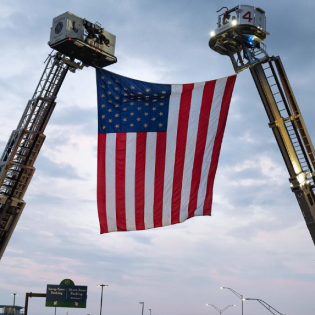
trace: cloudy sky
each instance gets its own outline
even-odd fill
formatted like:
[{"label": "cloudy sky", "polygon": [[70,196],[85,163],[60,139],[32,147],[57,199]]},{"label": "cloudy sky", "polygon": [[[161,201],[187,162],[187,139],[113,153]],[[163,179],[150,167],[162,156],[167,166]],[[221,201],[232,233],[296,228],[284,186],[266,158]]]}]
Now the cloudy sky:
[{"label": "cloudy sky", "polygon": [[[145,301],[145,309],[152,308],[152,315],[206,315],[217,314],[214,309],[206,307],[207,302],[222,308],[230,304],[237,304],[224,314],[241,314],[241,301],[228,290],[219,290],[220,286],[230,287],[247,297],[260,298],[270,304],[282,313],[290,315],[313,315],[315,307],[314,291],[315,259],[314,246],[295,198],[290,190],[287,171],[275,141],[256,88],[248,70],[239,74],[232,101],[215,184],[212,217],[193,218],[180,225],[146,231],[100,235],[96,204],[96,177],[97,121],[95,71],[89,67],[79,72],[68,74],[57,99],[57,106],[45,133],[47,137],[35,166],[37,170],[25,197],[26,207],[0,264],[0,304],[12,304],[12,292],[19,293],[16,304],[24,306],[25,292],[45,292],[47,284],[58,284],[63,278],[70,278],[78,285],[88,285],[87,309],[77,310],[69,309],[69,314],[92,315],[99,313],[100,289],[95,285],[102,283],[110,285],[104,292],[104,314],[117,315],[141,315],[140,301]],[[11,132],[16,126],[27,102],[32,95],[44,68],[44,61],[51,50],[47,45],[53,18],[66,11],[102,24],[105,29],[117,36],[116,55],[119,62],[107,69],[123,75],[142,80],[161,83],[183,83],[204,81],[234,74],[229,58],[217,54],[208,48],[209,31],[216,27],[217,11],[224,5],[232,8],[238,2],[215,0],[97,0],[93,1],[71,0],[0,0],[0,150],[3,150]],[[267,16],[267,29],[271,34],[266,41],[269,55],[280,55],[309,129],[311,137],[315,140],[313,91],[315,85],[314,36],[313,29],[315,4],[313,0],[294,1],[290,0],[265,1],[247,3],[264,8]],[[30,315],[53,314],[54,309],[45,307],[44,299],[30,299]],[[269,313],[256,301],[246,301],[243,313],[260,315]],[[67,309],[59,308],[56,314],[66,314]]]}]

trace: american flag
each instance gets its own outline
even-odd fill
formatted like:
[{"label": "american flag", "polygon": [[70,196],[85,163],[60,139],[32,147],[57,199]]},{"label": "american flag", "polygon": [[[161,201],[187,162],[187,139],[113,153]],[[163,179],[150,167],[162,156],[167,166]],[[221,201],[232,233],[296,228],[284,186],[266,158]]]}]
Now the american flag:
[{"label": "american flag", "polygon": [[101,233],[140,230],[170,225],[182,222],[191,217],[211,214],[213,184],[218,163],[219,155],[231,98],[236,78],[236,75],[216,80],[198,83],[169,85],[149,83],[128,78],[97,68],[98,112],[98,174],[97,199]]}]

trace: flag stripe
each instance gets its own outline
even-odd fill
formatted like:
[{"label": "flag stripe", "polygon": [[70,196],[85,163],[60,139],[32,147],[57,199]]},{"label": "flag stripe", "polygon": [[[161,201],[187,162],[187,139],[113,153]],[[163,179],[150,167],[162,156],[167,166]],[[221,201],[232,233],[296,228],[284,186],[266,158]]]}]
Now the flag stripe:
[{"label": "flag stripe", "polygon": [[188,208],[189,200],[191,185],[192,172],[196,149],[196,142],[199,120],[203,118],[200,116],[200,112],[205,84],[204,82],[195,84],[192,96],[192,102],[189,119],[187,141],[187,146],[185,156],[185,160],[182,185],[181,201],[181,205],[180,222],[182,222],[188,218]]},{"label": "flag stripe", "polygon": [[171,211],[171,224],[179,223],[180,219],[181,194],[182,190],[182,180],[183,176],[187,137],[189,117],[191,104],[192,92],[195,84],[185,84],[181,95],[180,106],[178,121],[180,122],[177,127],[177,134],[175,156],[175,163],[174,168],[172,200]]},{"label": "flag stripe", "polygon": [[117,231],[116,218],[116,200],[115,195],[116,197],[115,186],[115,181],[116,175],[115,177],[116,151],[116,133],[107,134],[106,145],[106,176],[106,209],[108,228],[109,232]]},{"label": "flag stripe", "polygon": [[200,183],[198,192],[197,203],[197,207],[194,213],[194,216],[203,215],[203,206],[206,194],[207,182],[208,174],[212,157],[212,152],[218,124],[220,114],[223,92],[224,92],[227,79],[224,78],[216,81],[212,104],[210,114],[209,124],[208,127],[206,141],[205,151],[202,162],[202,167]]},{"label": "flag stripe", "polygon": [[106,233],[108,232],[106,212],[106,193],[105,195],[106,187],[105,174],[106,170],[105,165],[105,158],[106,138],[106,134],[99,134],[98,137],[98,176],[97,183],[98,181],[97,190],[97,198],[98,212],[100,224],[100,233]]},{"label": "flag stripe", "polygon": [[154,184],[155,166],[156,144],[156,139],[157,133],[153,132],[149,132],[147,135],[146,151],[145,176],[145,203],[144,201],[145,209],[145,229],[154,228],[153,215],[154,193]]},{"label": "flag stripe", "polygon": [[166,142],[166,132],[161,132],[157,134],[156,155],[155,166],[155,174],[154,197],[154,227],[162,227],[163,203],[164,181],[165,164]]},{"label": "flag stripe", "polygon": [[126,186],[125,190],[126,204],[126,223],[128,231],[132,230],[136,230],[135,215],[135,176],[136,154],[136,133],[127,133],[126,154]]},{"label": "flag stripe", "polygon": [[164,178],[163,199],[163,216],[162,218],[163,226],[171,224],[171,206],[173,186],[174,165],[175,159],[175,153],[177,134],[177,130],[179,110],[182,89],[182,85],[172,85],[172,93],[170,97],[170,101],[167,131],[166,151],[165,164],[165,174]]},{"label": "flag stripe", "polygon": [[213,187],[214,179],[218,163],[219,158],[219,154],[221,147],[224,132],[228,114],[229,106],[233,90],[236,78],[236,76],[228,77],[223,97],[218,127],[216,135],[215,142],[212,155],[213,157],[210,168],[208,178],[206,196],[204,204],[204,207],[203,211],[204,215],[210,215],[211,211],[213,191]]},{"label": "flag stripe", "polygon": [[126,220],[125,197],[125,180],[126,158],[126,133],[117,133],[116,142],[116,180],[115,184],[116,194],[116,207],[120,209],[120,211],[116,212],[117,231],[126,231]]},{"label": "flag stripe", "polygon": [[147,133],[142,132],[137,134],[136,149],[136,161],[135,184],[135,206],[136,226],[137,230],[141,230],[145,229],[144,216],[144,211],[145,179],[145,175],[146,147]]},{"label": "flag stripe", "polygon": [[210,113],[212,105],[213,96],[215,87],[215,81],[206,82],[204,87],[202,100],[201,105],[199,122],[197,136],[195,154],[194,162],[192,170],[191,187],[190,192],[190,196],[188,210],[188,217],[192,217],[197,206],[197,196],[199,188],[201,175],[202,165],[203,158],[205,150]]}]

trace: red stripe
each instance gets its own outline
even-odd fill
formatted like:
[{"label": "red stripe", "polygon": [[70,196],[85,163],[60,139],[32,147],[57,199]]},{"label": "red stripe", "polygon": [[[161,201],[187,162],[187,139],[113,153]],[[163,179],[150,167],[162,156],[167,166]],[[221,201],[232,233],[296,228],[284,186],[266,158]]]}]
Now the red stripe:
[{"label": "red stripe", "polygon": [[205,149],[210,115],[212,104],[215,87],[216,81],[209,81],[205,83],[203,94],[202,101],[199,118],[199,123],[198,128],[196,145],[191,184],[190,197],[188,208],[188,218],[192,217],[197,207],[198,192],[200,184],[202,165]]},{"label": "red stripe", "polygon": [[156,155],[155,172],[154,195],[154,205],[153,209],[154,227],[162,227],[163,202],[164,186],[165,164],[166,144],[166,140],[167,132],[158,132],[157,134]]},{"label": "red stripe", "polygon": [[125,197],[125,185],[126,163],[126,133],[116,133],[116,159],[115,180],[116,202],[116,217],[117,231],[127,231],[126,224],[126,220]]},{"label": "red stripe", "polygon": [[145,171],[146,149],[146,145],[147,133],[141,132],[143,133],[137,133],[136,150],[136,159],[135,182],[135,213],[136,229],[141,230],[145,229],[144,216],[144,207],[145,185]]},{"label": "red stripe", "polygon": [[107,217],[106,212],[106,184],[105,180],[106,176],[105,162],[106,154],[105,156],[106,142],[106,134],[98,134],[98,156],[97,165],[98,163],[97,170],[97,200],[98,212],[100,224],[100,234],[108,233]]},{"label": "red stripe", "polygon": [[180,105],[178,121],[177,132],[176,146],[175,157],[174,174],[173,185],[172,197],[171,216],[171,224],[175,224],[180,222],[180,209],[181,201],[182,183],[184,167],[185,156],[188,127],[189,117],[191,104],[192,92],[194,88],[194,84],[185,84],[182,91]]},{"label": "red stripe", "polygon": [[235,82],[237,76],[235,75],[228,78],[225,89],[222,102],[220,115],[217,132],[214,144],[212,155],[210,168],[208,176],[206,195],[204,205],[203,211],[203,215],[211,215],[211,211],[213,194],[213,188],[214,180],[219,158],[220,150],[224,133],[230,102]]}]

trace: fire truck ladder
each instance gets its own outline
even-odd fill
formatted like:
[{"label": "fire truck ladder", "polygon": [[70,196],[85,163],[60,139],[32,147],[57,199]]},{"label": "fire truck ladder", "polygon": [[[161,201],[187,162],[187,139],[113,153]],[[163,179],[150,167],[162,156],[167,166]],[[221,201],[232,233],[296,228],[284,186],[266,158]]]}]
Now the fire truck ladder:
[{"label": "fire truck ladder", "polygon": [[30,182],[35,171],[34,164],[45,139],[44,131],[54,109],[56,104],[55,100],[66,75],[69,70],[73,72],[78,68],[83,68],[77,64],[67,59],[59,53],[55,53],[54,55],[50,54],[46,61],[46,66],[33,96],[28,102],[24,112],[16,130],[13,131],[2,155],[0,161],[0,260],[24,208],[25,204],[23,198]]},{"label": "fire truck ladder", "polygon": [[210,48],[220,54],[229,56],[236,73],[249,68],[269,119],[269,125],[273,132],[290,176],[291,189],[295,195],[314,243],[315,243],[315,151],[309,134],[282,63],[280,57],[268,56],[267,48],[263,41],[269,33],[265,31],[265,13],[262,9],[244,5],[239,5],[219,15],[217,30],[213,31],[209,43]]},{"label": "fire truck ladder", "polygon": [[289,173],[292,191],[295,195],[314,243],[315,245],[315,196],[314,192],[315,188],[314,184],[315,168],[315,153],[313,145],[301,113],[283,66],[280,57],[269,57],[261,62],[254,65],[250,68],[251,73],[263,103],[270,122],[269,125],[273,132],[281,152]]}]

